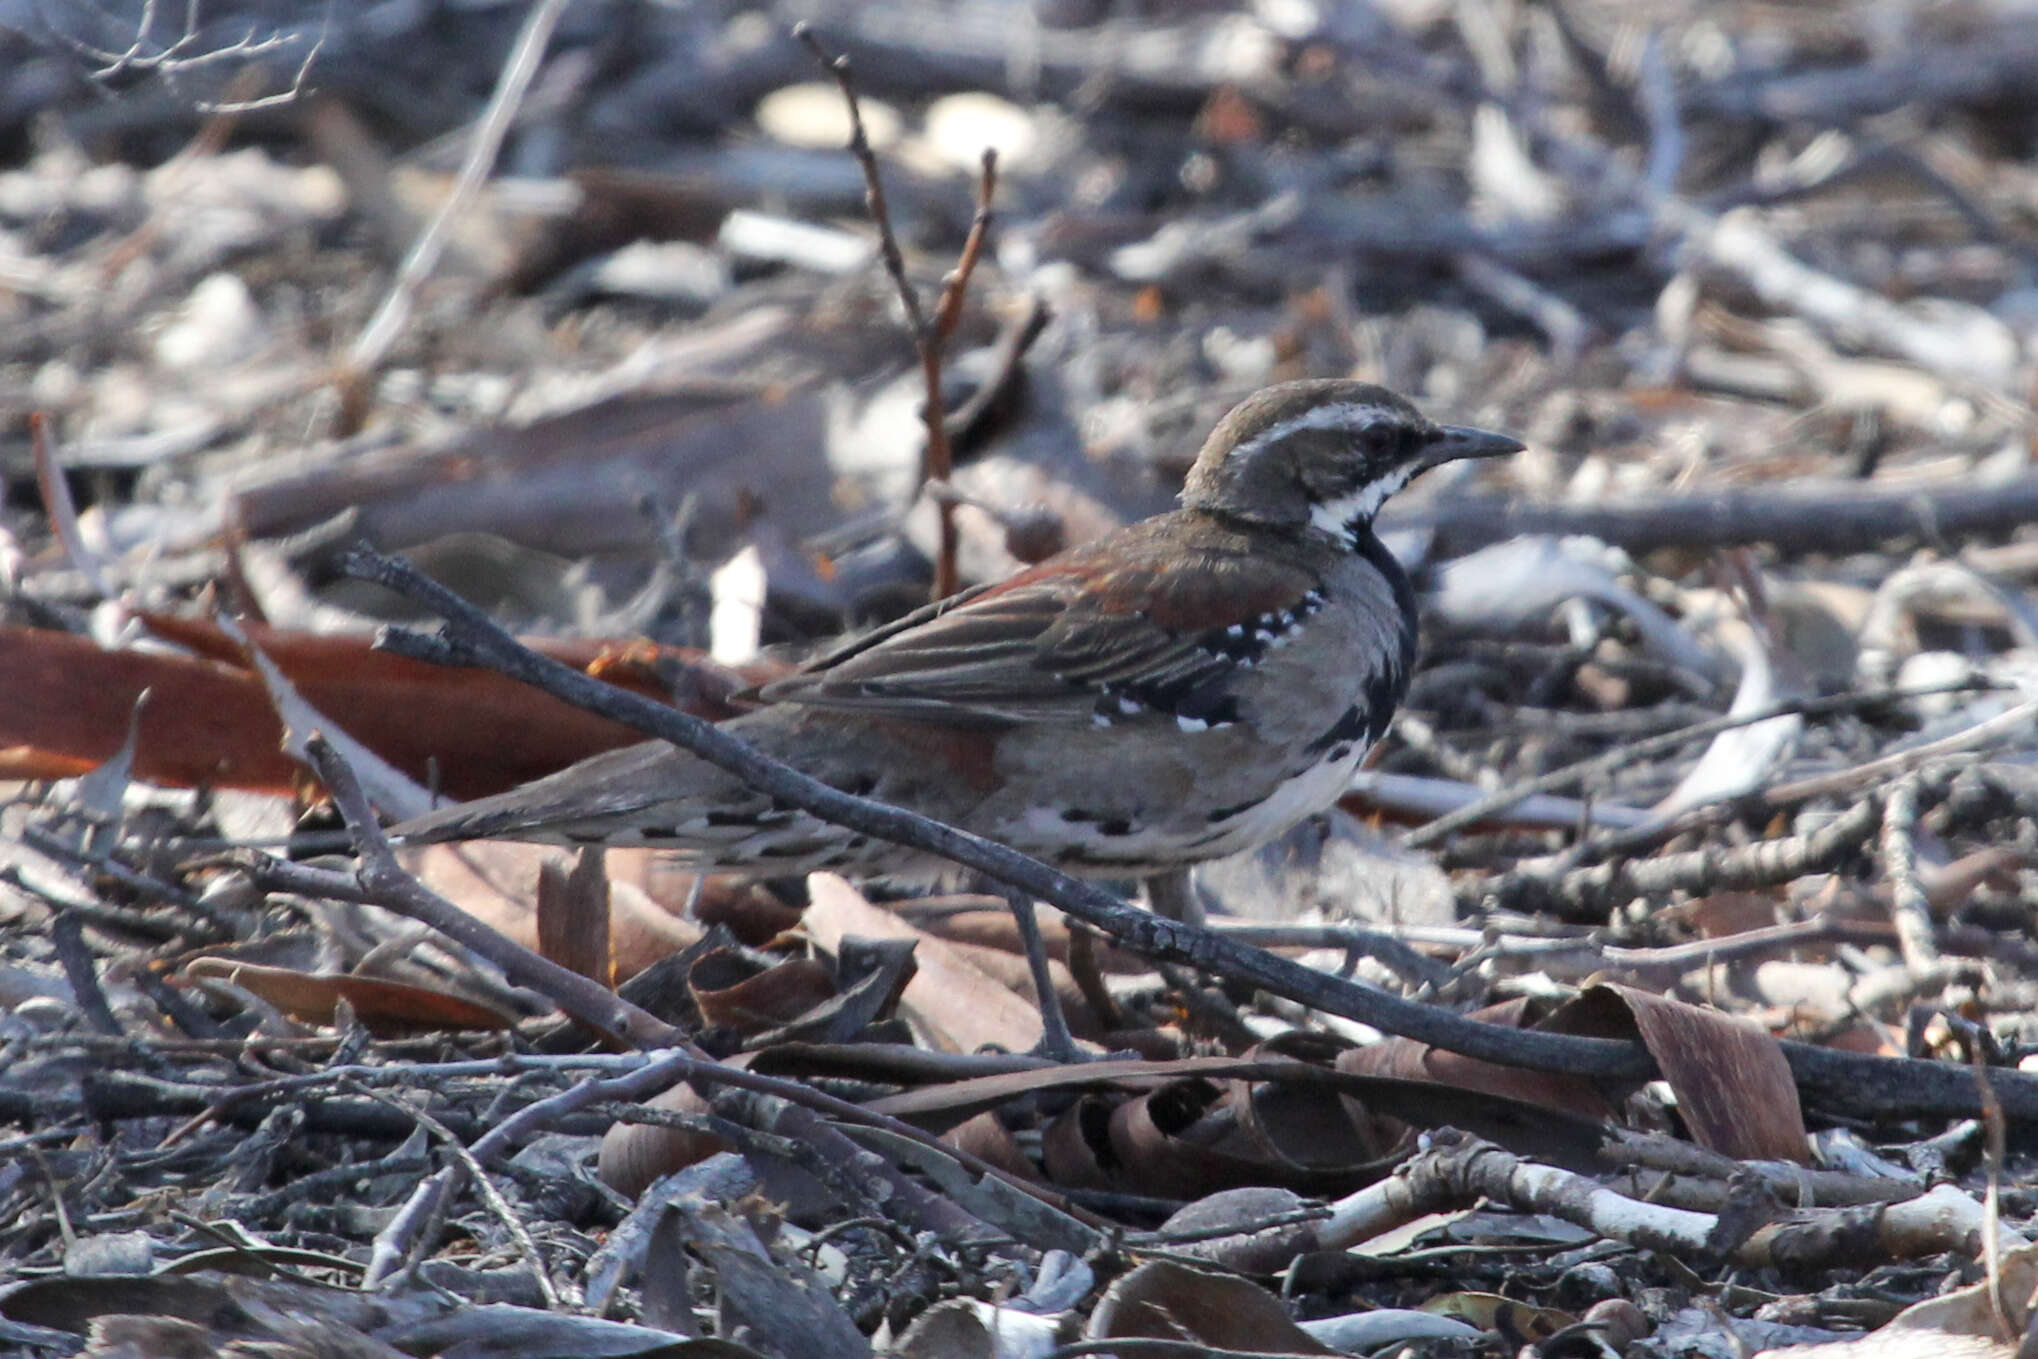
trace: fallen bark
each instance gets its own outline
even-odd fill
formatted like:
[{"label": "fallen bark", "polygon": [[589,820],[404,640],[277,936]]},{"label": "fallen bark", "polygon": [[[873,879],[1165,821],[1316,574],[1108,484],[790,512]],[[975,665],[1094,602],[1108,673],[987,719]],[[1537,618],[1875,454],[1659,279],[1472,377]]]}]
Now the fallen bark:
[{"label": "fallen bark", "polygon": [[1787,487],[1768,485],[1690,495],[1608,500],[1576,506],[1481,497],[1448,498],[1380,517],[1384,528],[1431,530],[1433,556],[1452,557],[1523,534],[1586,535],[1636,552],[1669,547],[1709,548],[1765,543],[1789,555],[1865,551],[1897,538],[1943,543],[1963,538],[2003,533],[2038,520],[2038,475],[2024,475],[1989,485],[1960,484],[1896,488],[1856,483],[1798,483]]}]

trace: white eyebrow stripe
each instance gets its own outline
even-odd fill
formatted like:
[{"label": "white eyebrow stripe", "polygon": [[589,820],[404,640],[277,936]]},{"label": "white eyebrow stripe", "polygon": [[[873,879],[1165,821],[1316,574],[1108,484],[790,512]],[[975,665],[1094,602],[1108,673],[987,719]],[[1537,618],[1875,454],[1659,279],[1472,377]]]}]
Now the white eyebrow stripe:
[{"label": "white eyebrow stripe", "polygon": [[1233,457],[1283,439],[1296,432],[1320,429],[1363,430],[1382,424],[1408,420],[1406,413],[1374,403],[1345,402],[1311,408],[1269,427],[1245,442],[1232,452]]}]

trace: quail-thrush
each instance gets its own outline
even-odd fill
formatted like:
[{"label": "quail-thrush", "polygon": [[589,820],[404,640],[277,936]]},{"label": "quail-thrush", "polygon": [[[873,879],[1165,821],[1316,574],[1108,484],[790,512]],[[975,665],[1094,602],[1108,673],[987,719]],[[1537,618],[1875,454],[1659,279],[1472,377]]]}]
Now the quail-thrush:
[{"label": "quail-thrush", "polygon": [[[831,785],[956,824],[1087,877],[1154,877],[1257,846],[1334,803],[1404,695],[1415,656],[1417,609],[1406,574],[1371,529],[1376,510],[1417,474],[1450,460],[1511,454],[1523,446],[1505,435],[1435,424],[1393,392],[1353,381],[1302,381],[1266,388],[1237,405],[1211,432],[1188,475],[1180,509],[1127,527],[998,582],[970,590],[839,646],[757,693],[764,706],[725,725],[761,750]],[[664,742],[649,742],[597,756],[506,793],[442,809],[394,828],[407,841],[495,838],[671,848],[703,868],[777,875],[826,868],[877,874],[924,867],[911,852],[780,806],[716,767]]]}]

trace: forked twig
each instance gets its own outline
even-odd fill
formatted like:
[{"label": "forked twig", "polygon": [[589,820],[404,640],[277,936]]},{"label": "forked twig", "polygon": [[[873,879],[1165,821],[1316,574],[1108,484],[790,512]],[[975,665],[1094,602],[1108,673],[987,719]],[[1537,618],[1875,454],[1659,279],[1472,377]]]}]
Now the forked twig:
[{"label": "forked twig", "polygon": [[[945,276],[932,318],[926,313],[907,273],[874,154],[867,136],[848,58],[830,53],[808,24],[796,24],[793,35],[807,46],[840,87],[849,114],[851,131],[847,148],[859,163],[865,180],[867,206],[879,232],[881,257],[900,297],[921,366],[925,393],[922,416],[926,431],[921,483],[946,483],[952,474],[953,458],[942,402],[941,384],[943,348],[959,323],[967,288],[988,236],[996,184],[996,151],[984,149],[974,216],[955,269]],[[938,601],[959,589],[957,558],[959,544],[952,497],[935,497],[940,534],[933,596]]]},{"label": "forked twig", "polygon": [[45,412],[33,411],[29,417],[32,452],[37,483],[52,530],[69,559],[100,599],[114,597],[99,557],[87,544],[81,531],[76,506],[66,481],[48,428],[49,420]]},{"label": "forked twig", "polygon": [[418,291],[436,266],[450,237],[451,224],[479,190],[488,175],[557,24],[570,0],[539,0],[528,13],[480,121],[475,126],[468,152],[450,191],[405,259],[376,313],[353,344],[334,379],[341,398],[340,430],[352,433],[363,421],[374,375],[410,317]]},{"label": "forked twig", "polygon": [[[524,648],[474,606],[399,560],[358,549],[340,564],[345,575],[382,584],[429,608],[447,623],[443,637],[387,629],[377,645],[415,658],[483,667],[521,679],[563,700],[671,742],[803,812],[961,864],[1046,901],[1133,950],[1161,960],[1184,962],[1301,1003],[1440,1047],[1512,1065],[1595,1075],[1648,1078],[1655,1063],[1637,1044],[1489,1025],[1320,972],[1276,955],[1240,945],[1211,930],[1155,918],[1094,884],[1075,879],[1006,847],[889,805],[836,790],[770,758],[702,719],[610,685]],[[1787,1041],[1782,1047],[1801,1088],[1814,1101],[1836,1110],[1970,1112],[1979,1105],[1967,1073],[1934,1061],[1867,1057]],[[2038,1079],[2016,1071],[1991,1068],[1988,1075],[2008,1117],[2038,1122]],[[1880,818],[1880,800],[1868,801],[1870,818]],[[1851,831],[1857,843],[1874,819]]]}]

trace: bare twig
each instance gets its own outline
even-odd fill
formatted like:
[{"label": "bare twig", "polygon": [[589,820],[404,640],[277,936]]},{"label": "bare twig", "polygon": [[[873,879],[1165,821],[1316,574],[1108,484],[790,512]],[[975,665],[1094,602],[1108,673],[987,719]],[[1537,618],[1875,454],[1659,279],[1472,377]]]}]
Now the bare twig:
[{"label": "bare twig", "polygon": [[1891,780],[1934,764],[1975,760],[1982,749],[2028,729],[2038,720],[2038,700],[2029,700],[1943,738],[1855,766],[1776,785],[1745,798],[1704,805],[1670,819],[1627,831],[1617,831],[1577,846],[1552,860],[1563,867],[1639,852],[1684,833],[1728,822],[1751,812],[1771,813],[1824,797],[1845,797],[1880,787]]},{"label": "bare twig", "polygon": [[1891,918],[1896,930],[1900,952],[1914,981],[1923,985],[1942,971],[1943,964],[1934,935],[1931,907],[1919,877],[1914,836],[1919,812],[1918,805],[1922,776],[1915,774],[1899,779],[1888,791],[1881,828],[1881,851],[1889,892]]},{"label": "bare twig", "polygon": [[[1573,1222],[1604,1237],[1690,1259],[1718,1248],[1716,1215],[1660,1206],[1621,1196],[1576,1173],[1530,1162],[1480,1139],[1448,1128],[1432,1131],[1427,1147],[1403,1163],[1389,1178],[1340,1202],[1318,1235],[1327,1248],[1349,1246],[1423,1214],[1486,1199]],[[1916,1257],[1948,1250],[1971,1251],[1986,1230],[1980,1205],[1949,1184],[1897,1204],[1879,1203],[1805,1212],[1763,1226],[1731,1248],[1733,1258],[1748,1266],[1767,1267],[1788,1259],[1798,1269],[1817,1263],[1887,1259],[1891,1254]]]},{"label": "bare twig", "polygon": [[99,980],[90,951],[83,938],[81,923],[75,911],[59,910],[50,921],[50,935],[54,950],[70,984],[74,1001],[90,1025],[100,1033],[123,1037],[124,1031],[112,1010]]},{"label": "bare twig", "polygon": [[677,1083],[694,1066],[695,1058],[684,1052],[671,1052],[627,1074],[606,1079],[590,1078],[555,1096],[537,1102],[509,1116],[476,1141],[461,1159],[421,1183],[376,1238],[361,1286],[372,1290],[388,1280],[406,1259],[424,1227],[444,1201],[458,1189],[468,1164],[479,1165],[517,1146],[567,1112],[600,1102],[638,1100]]},{"label": "bare twig", "polygon": [[1964,680],[1952,684],[1813,697],[1790,697],[1750,713],[1726,715],[1639,740],[1627,741],[1599,755],[1567,765],[1498,790],[1414,828],[1402,838],[1412,849],[1431,845],[1460,830],[1502,814],[1531,796],[1590,781],[1704,738],[1784,716],[1851,712],[1888,702],[1989,687]]},{"label": "bare twig", "polygon": [[536,954],[431,891],[402,869],[381,830],[353,772],[320,734],[306,741],[315,767],[348,824],[363,862],[357,875],[261,858],[248,864],[251,875],[261,884],[317,895],[369,901],[429,925],[500,968],[514,982],[541,992],[576,1020],[616,1041],[642,1047],[669,1044],[676,1037],[672,1027],[593,981]]},{"label": "bare twig", "polygon": [[1451,497],[1412,508],[1389,507],[1381,516],[1382,527],[1419,526],[1435,531],[1431,555],[1445,559],[1523,534],[1586,535],[1641,553],[1665,548],[1769,544],[1788,554],[1845,553],[1869,550],[1893,538],[1949,543],[1972,535],[2004,532],[2038,520],[2038,475],[2024,474],[1983,487],[1965,478],[1924,486],[1805,482],[1678,495],[1604,499],[1592,504],[1533,503],[1490,496]]},{"label": "bare twig", "polygon": [[441,259],[454,220],[478,191],[490,171],[552,33],[570,0],[535,0],[499,77],[487,108],[475,128],[468,153],[450,191],[400,267],[383,302],[355,342],[335,380],[341,397],[340,427],[343,434],[359,429],[374,374],[408,321],[418,290]]},{"label": "bare twig", "polygon": [[[200,0],[185,0],[182,32],[175,38],[159,44],[153,37],[159,0],[144,0],[130,45],[118,52],[99,48],[66,34],[60,25],[46,21],[43,27],[81,56],[99,64],[90,76],[105,85],[137,72],[154,73],[180,98],[179,78],[187,72],[228,61],[250,62],[242,77],[255,70],[258,59],[303,41],[303,34],[279,30],[260,38],[251,30],[244,39],[207,51],[193,51],[199,37]],[[289,103],[299,97],[331,30],[333,3],[329,0],[316,38],[310,43],[287,88],[276,94],[257,97],[236,97],[221,101],[193,100],[193,107],[205,115],[238,114]]]},{"label": "bare twig", "polygon": [[1975,1044],[1971,1053],[1981,1107],[1986,1185],[1984,1201],[1983,1259],[1991,1309],[2002,1341],[2017,1340],[2019,1331],[2008,1320],[2013,1309],[2019,1315],[2028,1314],[2029,1300],[2005,1297],[2002,1258],[2000,1193],[2007,1153],[2007,1131],[2003,1111],[1986,1077],[1986,1056],[1981,1045]]},{"label": "bare twig", "polygon": [[[901,299],[922,371],[925,393],[922,415],[927,435],[922,467],[922,482],[945,484],[953,473],[953,457],[941,393],[942,350],[958,325],[969,282],[987,240],[996,186],[996,152],[985,148],[972,224],[955,269],[945,277],[933,316],[928,317],[906,272],[903,255],[894,230],[874,151],[869,144],[848,57],[831,54],[814,31],[804,23],[794,27],[794,35],[807,46],[835,80],[847,106],[851,127],[848,149],[857,160],[865,178],[867,206],[880,234],[881,256]],[[933,597],[938,600],[953,594],[960,586],[957,564],[959,541],[952,500],[937,498],[939,537]]]},{"label": "bare twig", "polygon": [[111,598],[113,593],[108,584],[99,558],[84,541],[79,524],[76,506],[63,475],[48,429],[48,416],[37,410],[29,416],[32,452],[38,486],[50,524],[71,563],[85,578],[100,598]]},{"label": "bare twig", "polygon": [[1623,860],[1568,871],[1553,879],[1534,872],[1511,872],[1495,882],[1467,888],[1467,896],[1508,906],[1542,897],[1579,910],[1602,908],[1635,898],[1681,891],[1699,894],[1756,889],[1830,869],[1863,846],[1881,818],[1881,799],[1868,795],[1816,832],[1760,842],[1729,851],[1711,847],[1649,859]]},{"label": "bare twig", "polygon": [[410,1117],[447,1146],[459,1170],[475,1187],[489,1213],[497,1219],[528,1265],[548,1306],[556,1311],[561,1300],[546,1264],[545,1257],[530,1233],[473,1153],[453,1130],[427,1112],[379,1091],[351,1082],[344,1082],[343,1086],[362,1096]]},{"label": "bare twig", "polygon": [[831,54],[811,27],[803,22],[794,26],[793,36],[806,45],[836,82],[843,95],[852,127],[847,147],[861,167],[865,182],[867,207],[879,232],[882,259],[895,285],[916,343],[928,332],[928,324],[917,293],[906,274],[902,251],[896,236],[874,152],[868,140],[848,57]]},{"label": "bare twig", "polygon": [[[1213,931],[1155,918],[1095,884],[1077,880],[1009,848],[883,803],[842,792],[763,755],[713,724],[602,682],[521,646],[471,604],[397,560],[358,550],[340,563],[345,574],[383,584],[439,614],[448,624],[442,639],[400,630],[385,630],[379,645],[416,658],[483,667],[521,679],[567,702],[670,742],[798,809],[890,842],[927,852],[1021,889],[1144,955],[1197,967],[1317,1009],[1466,1055],[1537,1069],[1630,1079],[1652,1075],[1656,1064],[1638,1044],[1492,1026],[1323,973],[1228,940]],[[1979,1105],[1967,1073],[1939,1062],[1865,1057],[1787,1041],[1782,1047],[1803,1092],[1825,1107],[1841,1111],[1969,1114]],[[2009,1117],[2038,1121],[2038,1079],[2005,1068],[1988,1072]]]}]

